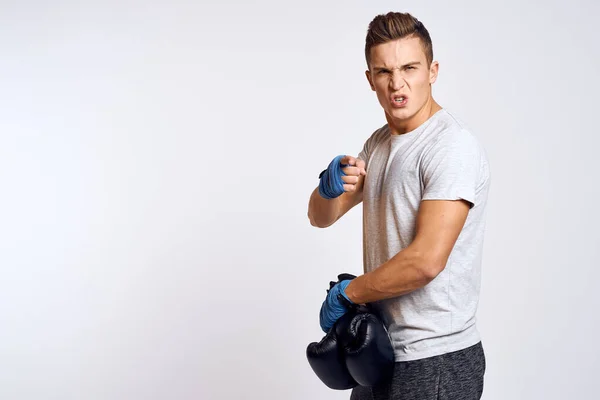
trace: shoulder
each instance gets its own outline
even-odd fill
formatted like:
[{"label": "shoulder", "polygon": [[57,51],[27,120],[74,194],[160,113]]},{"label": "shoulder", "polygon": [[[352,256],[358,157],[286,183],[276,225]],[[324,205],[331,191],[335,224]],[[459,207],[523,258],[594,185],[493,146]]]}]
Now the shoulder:
[{"label": "shoulder", "polygon": [[377,129],[365,140],[362,151],[360,152],[359,157],[365,161],[368,161],[370,155],[375,148],[387,138],[389,138],[389,129],[387,123],[381,127]]},{"label": "shoulder", "polygon": [[465,155],[479,155],[485,157],[485,151],[480,141],[467,124],[450,111],[443,109],[440,116],[437,120],[429,141],[425,147],[424,151],[425,155],[441,151],[446,152],[456,152]]},{"label": "shoulder", "polygon": [[489,162],[486,151],[477,135],[473,133],[472,129],[452,113],[444,109],[443,113],[439,117],[429,135],[427,142],[423,149],[420,159],[420,165],[424,173],[446,169],[450,171],[457,169],[463,171],[471,170],[476,171],[482,181],[487,180],[490,174]]},{"label": "shoulder", "polygon": [[389,128],[387,123],[374,131],[367,140],[369,142],[373,144],[381,142],[381,141],[387,137],[389,137]]}]

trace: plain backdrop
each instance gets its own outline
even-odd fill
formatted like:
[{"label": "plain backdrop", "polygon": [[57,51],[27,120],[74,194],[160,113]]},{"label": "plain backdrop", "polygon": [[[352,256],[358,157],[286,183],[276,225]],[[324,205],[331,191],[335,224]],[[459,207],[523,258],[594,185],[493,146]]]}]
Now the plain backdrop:
[{"label": "plain backdrop", "polygon": [[357,155],[370,134],[385,123],[384,114],[365,77],[364,41],[368,23],[378,14],[394,11],[412,12],[429,29],[440,68],[434,99],[464,120],[487,149],[492,171],[478,323],[487,357],[484,400],[591,399],[598,393],[600,319],[598,289],[600,163],[597,118],[600,88],[599,3],[591,0],[522,2],[438,1],[225,1],[160,1],[1,1],[0,16],[0,400],[309,399],[348,399],[349,391],[331,391],[316,378],[304,356],[307,344],[322,339],[317,316],[329,282],[341,272],[362,273],[362,209],[359,205],[327,230],[312,227],[306,215],[309,196],[318,183],[317,176],[337,154]]}]

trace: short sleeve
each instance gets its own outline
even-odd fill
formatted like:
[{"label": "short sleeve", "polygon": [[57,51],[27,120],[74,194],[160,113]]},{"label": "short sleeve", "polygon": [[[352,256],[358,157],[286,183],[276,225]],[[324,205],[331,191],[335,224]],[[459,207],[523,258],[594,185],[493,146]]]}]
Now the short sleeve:
[{"label": "short sleeve", "polygon": [[357,157],[358,158],[366,162],[364,163],[367,164],[368,164],[369,153],[368,140],[364,143],[362,150],[359,153]]},{"label": "short sleeve", "polygon": [[421,174],[423,185],[423,191],[422,200],[456,200],[463,199],[470,203],[471,208],[476,204],[475,198],[481,164],[481,157],[480,148],[475,137],[468,132],[462,130],[445,133],[422,157]]},{"label": "short sleeve", "polygon": [[357,157],[365,162],[366,167],[368,167],[370,157],[374,148],[375,148],[377,144],[385,133],[385,126],[379,129],[378,129],[370,135],[370,136],[365,142],[362,148]]}]

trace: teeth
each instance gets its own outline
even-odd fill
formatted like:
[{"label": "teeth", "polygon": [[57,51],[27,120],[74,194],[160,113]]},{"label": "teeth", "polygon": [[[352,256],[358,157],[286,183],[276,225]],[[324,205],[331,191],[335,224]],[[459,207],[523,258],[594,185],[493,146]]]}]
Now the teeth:
[{"label": "teeth", "polygon": [[404,101],[404,97],[398,97],[400,98],[395,98],[395,101],[400,102]]}]

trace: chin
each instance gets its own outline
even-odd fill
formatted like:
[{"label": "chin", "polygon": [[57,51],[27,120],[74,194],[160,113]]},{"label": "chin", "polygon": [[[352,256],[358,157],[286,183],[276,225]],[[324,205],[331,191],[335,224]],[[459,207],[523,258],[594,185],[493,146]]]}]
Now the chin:
[{"label": "chin", "polygon": [[397,108],[393,108],[387,111],[387,112],[389,116],[395,119],[402,120],[406,120],[412,117],[414,115],[413,114],[410,110],[406,108],[402,108],[398,109]]}]

